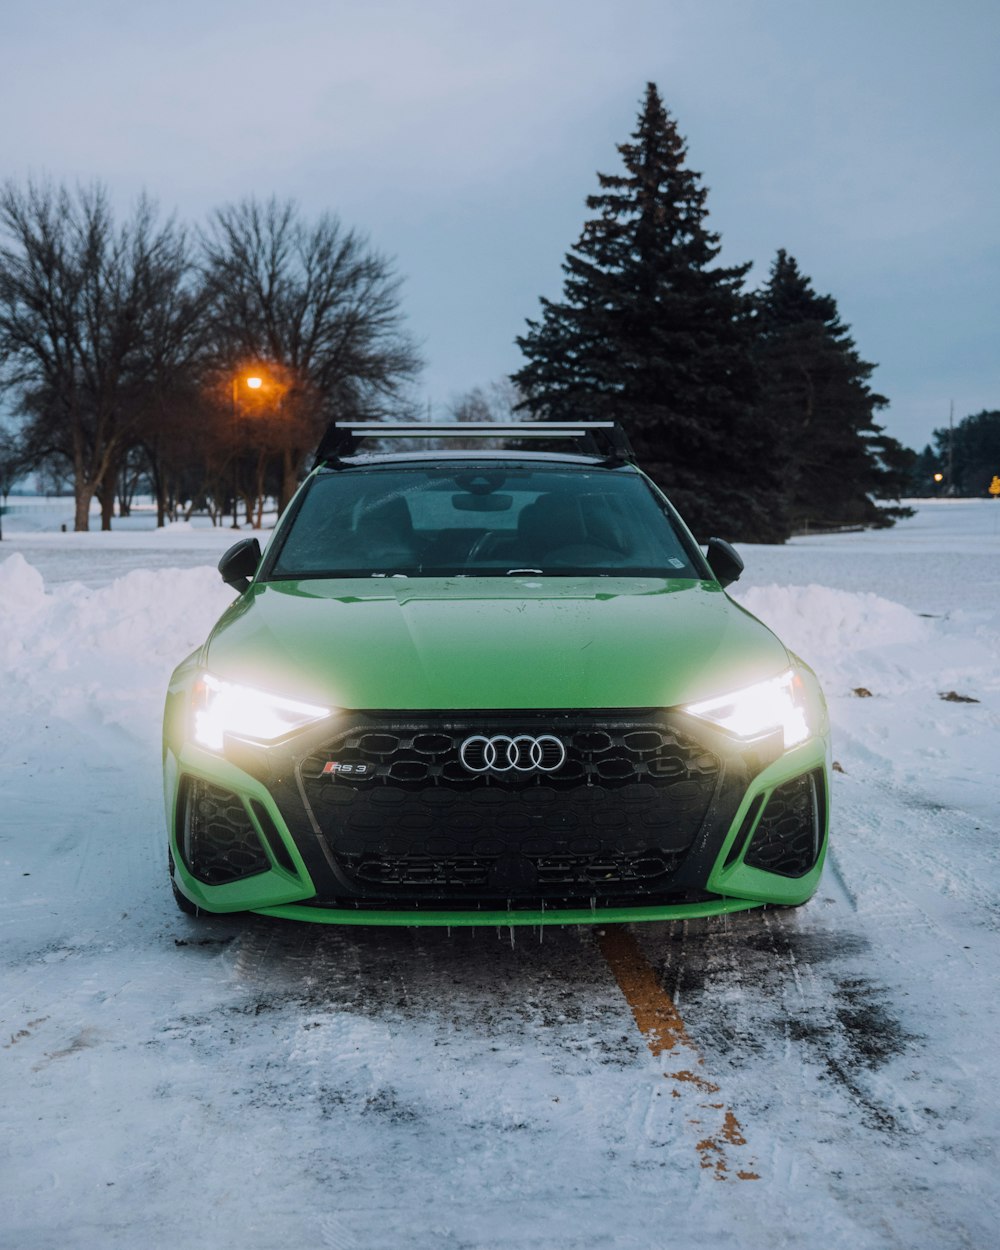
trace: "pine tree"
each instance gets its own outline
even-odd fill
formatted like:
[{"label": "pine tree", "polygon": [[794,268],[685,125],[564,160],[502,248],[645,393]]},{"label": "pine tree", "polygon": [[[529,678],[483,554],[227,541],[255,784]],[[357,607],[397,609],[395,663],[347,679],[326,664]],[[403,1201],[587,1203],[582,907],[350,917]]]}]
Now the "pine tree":
[{"label": "pine tree", "polygon": [[945,468],[945,488],[956,494],[970,496],[986,495],[994,476],[1000,473],[1000,410],[985,411],[967,416],[952,428],[935,429],[934,436],[938,450],[936,459],[939,466]]},{"label": "pine tree", "polygon": [[889,402],[867,385],[876,366],[861,359],[831,295],[818,295],[793,258],[781,249],[772,267],[769,281],[757,295],[757,361],[761,387],[760,405],[779,426],[786,457],[791,518],[795,526],[847,523],[890,524],[896,516],[910,514],[904,509],[879,508],[874,499],[898,497],[910,478],[915,456],[877,425],[873,415]]},{"label": "pine tree", "polygon": [[618,419],[623,423],[647,472],[665,489],[700,538],[713,533],[746,540],[779,541],[786,536],[781,473],[771,423],[756,406],[750,305],[742,284],[750,265],[716,266],[720,236],[706,229],[706,193],[698,173],[686,168],[686,144],[651,82],[631,142],[619,145],[625,173],[598,175],[600,191],[585,201],[593,215],[564,261],[565,282],[562,301],[541,300],[542,315],[517,342],[528,362],[512,378],[527,398],[522,406],[541,419]]},{"label": "pine tree", "polygon": [[915,497],[931,497],[946,494],[948,487],[942,467],[942,458],[929,443],[915,457],[906,493]]}]

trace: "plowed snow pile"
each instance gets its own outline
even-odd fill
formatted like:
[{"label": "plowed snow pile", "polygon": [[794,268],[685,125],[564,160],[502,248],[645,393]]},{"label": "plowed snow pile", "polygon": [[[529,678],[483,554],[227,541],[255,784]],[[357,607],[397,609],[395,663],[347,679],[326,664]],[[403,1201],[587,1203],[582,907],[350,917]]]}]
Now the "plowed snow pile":
[{"label": "plowed snow pile", "polygon": [[[73,583],[46,590],[42,575],[17,553],[0,563],[0,664],[6,713],[3,731],[21,738],[42,715],[59,717],[99,736],[103,727],[116,726],[140,743],[157,741],[157,705],[162,706],[165,680],[179,660],[201,642],[232,596],[212,567],[132,572],[94,591]],[[25,714],[27,723],[19,723],[10,716],[15,708]]]}]

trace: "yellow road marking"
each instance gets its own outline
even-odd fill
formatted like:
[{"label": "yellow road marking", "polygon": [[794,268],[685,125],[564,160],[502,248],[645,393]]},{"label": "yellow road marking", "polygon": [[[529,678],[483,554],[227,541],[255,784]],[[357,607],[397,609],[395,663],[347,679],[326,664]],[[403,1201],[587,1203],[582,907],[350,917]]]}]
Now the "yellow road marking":
[{"label": "yellow road marking", "polygon": [[[626,1000],[651,1053],[655,1056],[685,1052],[696,1068],[703,1067],[704,1061],[671,997],[663,988],[633,935],[621,924],[598,932],[598,944]],[[742,1129],[733,1112],[722,1103],[699,1103],[699,1109],[724,1113],[721,1128],[695,1143],[701,1167],[712,1170],[720,1181],[734,1175],[741,1180],[757,1180],[760,1175],[746,1167],[731,1173],[729,1153],[747,1145]],[[663,1073],[673,1083],[672,1096],[680,1100],[688,1090],[709,1096],[718,1093],[720,1087],[689,1067]],[[701,1128],[701,1118],[689,1120],[692,1125]]]}]

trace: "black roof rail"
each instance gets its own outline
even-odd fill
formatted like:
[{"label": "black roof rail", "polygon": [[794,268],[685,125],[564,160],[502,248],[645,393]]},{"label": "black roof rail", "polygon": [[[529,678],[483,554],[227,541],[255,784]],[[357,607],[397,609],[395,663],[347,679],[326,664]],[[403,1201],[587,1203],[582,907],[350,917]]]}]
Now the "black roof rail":
[{"label": "black roof rail", "polygon": [[410,422],[351,421],[330,423],[317,450],[315,465],[335,465],[342,457],[354,454],[358,443],[366,439],[405,438],[470,438],[522,440],[567,440],[585,443],[589,453],[602,456],[611,463],[634,462],[634,453],[626,434],[617,421],[550,422],[546,421],[465,422]]}]

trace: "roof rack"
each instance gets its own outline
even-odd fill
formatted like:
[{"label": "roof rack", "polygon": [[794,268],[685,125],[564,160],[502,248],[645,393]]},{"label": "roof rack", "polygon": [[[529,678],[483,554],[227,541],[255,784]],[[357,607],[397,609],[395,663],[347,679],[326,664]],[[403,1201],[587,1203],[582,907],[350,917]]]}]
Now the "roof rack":
[{"label": "roof rack", "polygon": [[546,421],[468,422],[408,422],[353,421],[331,423],[319,445],[315,465],[334,465],[341,457],[353,454],[363,439],[407,438],[470,438],[522,440],[568,440],[584,443],[590,453],[602,456],[612,463],[633,462],[634,454],[626,434],[617,421],[550,422]]}]

